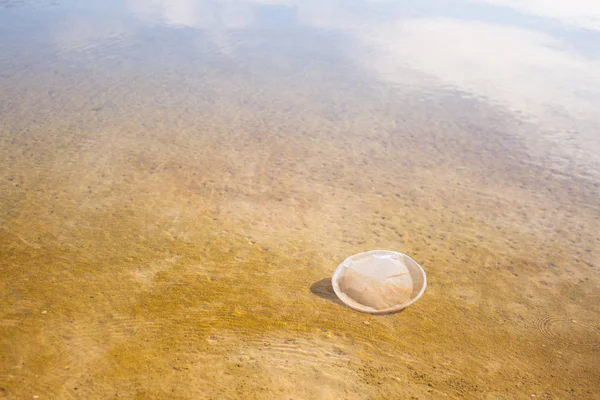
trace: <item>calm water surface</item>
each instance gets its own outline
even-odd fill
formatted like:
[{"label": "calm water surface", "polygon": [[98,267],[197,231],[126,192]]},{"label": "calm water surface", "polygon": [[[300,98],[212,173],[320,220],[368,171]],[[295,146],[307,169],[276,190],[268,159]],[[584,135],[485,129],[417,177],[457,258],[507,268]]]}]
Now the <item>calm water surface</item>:
[{"label": "calm water surface", "polygon": [[[106,1],[0,0],[0,398],[17,399],[172,399],[231,398],[282,399],[453,398],[457,399],[598,398],[600,378],[600,6],[588,1],[430,0],[419,2],[375,0]],[[350,254],[377,248],[402,250],[424,265],[430,284],[423,298],[402,313],[378,317],[357,313],[338,304],[328,280],[335,267]]]}]

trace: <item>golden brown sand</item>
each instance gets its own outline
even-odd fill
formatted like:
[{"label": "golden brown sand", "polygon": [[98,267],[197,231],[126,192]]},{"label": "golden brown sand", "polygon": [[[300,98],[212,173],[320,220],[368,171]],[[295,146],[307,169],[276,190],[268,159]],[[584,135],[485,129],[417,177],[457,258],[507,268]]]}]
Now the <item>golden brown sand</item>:
[{"label": "golden brown sand", "polygon": [[[121,65],[108,56],[87,64],[85,73],[58,58],[51,69],[11,69],[14,79],[0,91],[3,107],[0,135],[0,399],[201,398],[292,399],[430,399],[597,398],[600,388],[598,365],[600,350],[599,302],[600,216],[597,179],[548,168],[544,158],[531,156],[511,132],[523,129],[522,123],[483,102],[444,95],[418,97],[409,91],[396,93],[371,82],[347,84],[319,63],[307,64],[298,79],[285,80],[252,59],[239,70],[162,60],[157,65],[134,61],[138,53],[130,52]],[[407,253],[426,268],[429,285],[424,297],[401,313],[377,317],[362,314],[338,304],[326,280],[346,256],[379,247]],[[298,65],[275,59],[284,76]],[[158,42],[155,51],[169,52]]]}]

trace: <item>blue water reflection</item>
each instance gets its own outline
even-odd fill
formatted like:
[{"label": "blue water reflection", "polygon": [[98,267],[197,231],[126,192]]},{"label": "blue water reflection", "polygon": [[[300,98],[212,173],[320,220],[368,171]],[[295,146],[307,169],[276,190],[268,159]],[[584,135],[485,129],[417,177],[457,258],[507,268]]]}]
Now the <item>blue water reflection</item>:
[{"label": "blue water reflection", "polygon": [[62,52],[108,46],[116,42],[147,43],[149,30],[170,27],[181,31],[192,44],[189,53],[247,54],[248,50],[243,37],[261,38],[250,47],[256,49],[278,49],[300,63],[334,54],[338,62],[354,66],[369,79],[376,79],[392,86],[418,85],[427,90],[441,88],[459,91],[485,100],[540,126],[545,140],[561,147],[565,157],[583,159],[589,168],[597,169],[600,164],[599,114],[596,107],[600,102],[600,3],[583,0],[565,2],[557,0],[469,0],[455,1],[431,0],[420,2],[375,0],[329,1],[280,0],[204,1],[190,0],[130,0],[126,2],[4,2],[5,7],[0,16],[4,27],[1,32],[5,37],[29,26],[24,21],[45,17],[51,26],[40,29],[51,38],[55,49]]}]

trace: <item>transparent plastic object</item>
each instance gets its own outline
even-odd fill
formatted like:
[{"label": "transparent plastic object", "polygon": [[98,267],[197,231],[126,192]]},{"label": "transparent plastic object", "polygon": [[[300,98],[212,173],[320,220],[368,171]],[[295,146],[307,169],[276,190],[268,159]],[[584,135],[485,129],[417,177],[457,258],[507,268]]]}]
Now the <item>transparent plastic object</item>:
[{"label": "transparent plastic object", "polygon": [[335,292],[342,302],[356,310],[373,314],[385,314],[399,311],[417,301],[422,295],[426,288],[426,275],[422,267],[410,257],[402,253],[384,250],[375,250],[350,256],[338,266],[332,277],[332,285]]}]

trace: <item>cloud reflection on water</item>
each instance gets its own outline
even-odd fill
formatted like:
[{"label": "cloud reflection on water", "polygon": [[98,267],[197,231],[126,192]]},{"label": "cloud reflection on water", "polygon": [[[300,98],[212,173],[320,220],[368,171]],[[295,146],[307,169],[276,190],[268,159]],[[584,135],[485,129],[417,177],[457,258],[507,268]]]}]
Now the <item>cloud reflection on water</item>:
[{"label": "cloud reflection on water", "polygon": [[550,19],[568,25],[575,27],[600,31],[600,2],[596,0],[492,0],[471,0],[471,1],[510,8],[522,13]]},{"label": "cloud reflection on water", "polygon": [[[588,158],[600,153],[600,145],[595,133],[600,124],[600,117],[596,111],[596,104],[600,104],[600,60],[593,55],[574,51],[572,39],[566,40],[557,32],[513,25],[474,20],[472,15],[466,18],[440,16],[440,8],[432,4],[430,16],[421,4],[416,12],[411,12],[411,3],[405,1],[402,8],[388,1],[341,2],[337,1],[283,0],[202,1],[187,0],[129,0],[130,10],[143,21],[202,29],[226,42],[226,31],[257,28],[258,12],[265,7],[288,7],[296,14],[298,23],[306,28],[317,28],[335,31],[354,44],[347,55],[359,67],[390,83],[403,84],[408,70],[416,70],[428,77],[422,83],[442,87],[452,87],[526,115],[547,130],[576,132],[577,142],[571,141],[569,152],[584,152]],[[521,13],[554,20],[578,28],[595,29],[600,27],[600,3],[583,0],[564,2],[556,0],[465,0],[459,3],[464,7],[473,4],[510,8]],[[560,140],[560,134],[551,140]]]}]

